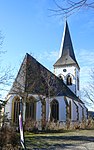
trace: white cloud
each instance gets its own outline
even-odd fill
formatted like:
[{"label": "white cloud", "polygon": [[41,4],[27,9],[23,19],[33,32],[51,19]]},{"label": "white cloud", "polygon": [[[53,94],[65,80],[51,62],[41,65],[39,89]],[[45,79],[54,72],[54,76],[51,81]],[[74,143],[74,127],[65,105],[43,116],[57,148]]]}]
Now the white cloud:
[{"label": "white cloud", "polygon": [[88,83],[90,76],[90,72],[91,70],[94,66],[94,50],[80,50],[78,56],[78,62],[80,65],[81,71],[80,69],[80,74],[81,80],[80,78],[81,85],[81,89],[84,85],[84,88]]},{"label": "white cloud", "polygon": [[83,49],[79,51],[78,58],[79,62],[85,66],[86,64],[86,66],[93,65],[94,63],[94,50],[85,50]]},{"label": "white cloud", "polygon": [[53,72],[53,66],[57,59],[58,59],[59,55],[59,54],[56,50],[54,51],[49,51],[51,52],[45,51],[43,53],[39,53],[38,55],[38,52],[36,58],[35,56],[36,60],[37,60],[43,65],[51,71]]},{"label": "white cloud", "polygon": [[54,62],[55,63],[58,58],[59,55],[57,51],[49,51],[51,52],[44,51],[44,52],[37,55],[36,58],[38,61],[50,70],[54,70],[52,69],[53,67]]},{"label": "white cloud", "polygon": [[45,60],[45,59],[51,62],[56,60],[58,57],[58,52],[57,51],[53,51],[49,52],[45,51],[41,54],[39,54],[38,59],[41,60]]},{"label": "white cloud", "polygon": [[[80,50],[77,57],[79,58],[77,59],[80,66],[80,88],[82,92],[84,87],[86,89],[89,83],[90,79],[91,69],[94,68],[94,50],[87,50],[81,49],[83,50]],[[85,100],[85,103],[89,110],[94,110],[94,105],[90,105],[88,104],[89,100],[84,97],[84,99],[87,100],[87,104]]]}]

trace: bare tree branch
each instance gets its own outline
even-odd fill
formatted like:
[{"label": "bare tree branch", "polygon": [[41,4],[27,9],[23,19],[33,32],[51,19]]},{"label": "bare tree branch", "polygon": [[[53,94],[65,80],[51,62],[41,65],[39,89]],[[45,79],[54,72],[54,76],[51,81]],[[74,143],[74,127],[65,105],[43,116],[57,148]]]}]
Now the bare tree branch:
[{"label": "bare tree branch", "polygon": [[90,8],[94,9],[94,1],[92,0],[92,2],[91,2],[87,0],[80,0],[75,2],[74,0],[64,0],[66,1],[61,0],[62,3],[60,4],[61,3],[56,0],[53,0],[55,5],[56,5],[57,8],[55,9],[48,9],[53,12],[53,15],[59,15],[64,17],[68,17],[72,14],[83,8],[89,8],[90,10]]},{"label": "bare tree branch", "polygon": [[[0,60],[0,91],[7,91],[7,87],[11,84],[11,80],[12,81],[14,77],[12,73],[10,73],[14,70],[13,69],[12,70],[10,66],[8,67],[2,67],[3,65],[3,63],[1,59]],[[1,50],[3,42],[4,36],[3,38],[2,34],[0,30],[0,56],[1,58],[3,53],[4,55],[6,51]],[[2,96],[2,92],[0,92],[0,98]]]},{"label": "bare tree branch", "polygon": [[85,100],[89,102],[88,103],[94,106],[94,67],[92,70],[91,68],[90,80],[87,87],[83,89],[83,93],[84,99],[87,99]]}]

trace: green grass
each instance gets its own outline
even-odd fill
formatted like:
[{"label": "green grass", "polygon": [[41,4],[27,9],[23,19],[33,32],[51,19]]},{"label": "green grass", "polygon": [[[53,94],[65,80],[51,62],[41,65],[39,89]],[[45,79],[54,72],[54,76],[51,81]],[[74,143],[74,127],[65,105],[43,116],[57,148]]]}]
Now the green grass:
[{"label": "green grass", "polygon": [[72,146],[70,145],[80,144],[86,142],[91,142],[93,141],[94,143],[94,130],[75,130],[77,131],[62,133],[40,133],[36,134],[30,133],[25,133],[25,137],[26,145],[27,149],[54,149],[55,147],[62,148],[63,148],[69,145]]}]

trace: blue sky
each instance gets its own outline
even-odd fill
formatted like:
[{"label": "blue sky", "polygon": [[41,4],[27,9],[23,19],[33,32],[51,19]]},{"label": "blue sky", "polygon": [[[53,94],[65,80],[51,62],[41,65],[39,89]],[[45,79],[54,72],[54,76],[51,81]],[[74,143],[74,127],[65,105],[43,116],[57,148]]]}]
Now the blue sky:
[{"label": "blue sky", "polygon": [[[62,38],[64,26],[64,18],[60,16],[52,16],[53,14],[54,13],[49,11],[50,7],[52,9],[56,8],[55,4],[54,4],[53,0],[0,0],[0,29],[1,31],[4,36],[4,40],[3,44],[2,49],[3,50],[7,51],[6,54],[2,55],[2,65],[4,66],[9,65],[13,68],[15,67],[14,71],[15,75],[16,75],[21,63],[26,53],[29,53],[34,57],[46,67],[52,71],[53,71],[53,65],[55,62],[57,60]],[[87,9],[76,13],[71,16],[68,18],[68,22],[72,40],[75,53],[78,62],[81,68],[81,74],[80,72],[81,82],[81,88],[87,84],[89,76],[90,68],[94,67],[94,11],[90,10]]]}]

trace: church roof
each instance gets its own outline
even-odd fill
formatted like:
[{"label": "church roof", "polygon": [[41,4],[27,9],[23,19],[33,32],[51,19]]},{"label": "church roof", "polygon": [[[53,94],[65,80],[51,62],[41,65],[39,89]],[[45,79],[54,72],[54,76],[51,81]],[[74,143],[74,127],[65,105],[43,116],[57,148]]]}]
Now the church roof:
[{"label": "church roof", "polygon": [[64,31],[62,40],[60,50],[60,57],[54,65],[55,67],[67,65],[75,65],[80,69],[75,57],[75,56],[72,43],[70,34],[68,24],[66,20]]},{"label": "church roof", "polygon": [[48,96],[50,93],[50,96],[66,96],[74,100],[78,101],[82,103],[82,101],[66,86],[62,80],[61,80],[46,68],[42,65],[34,58],[31,55],[27,54],[26,55],[20,68],[16,78],[10,91],[9,94],[17,94],[22,96],[24,93],[33,94]]}]

